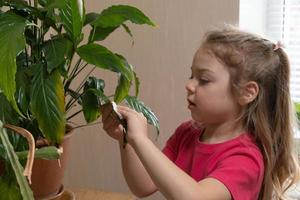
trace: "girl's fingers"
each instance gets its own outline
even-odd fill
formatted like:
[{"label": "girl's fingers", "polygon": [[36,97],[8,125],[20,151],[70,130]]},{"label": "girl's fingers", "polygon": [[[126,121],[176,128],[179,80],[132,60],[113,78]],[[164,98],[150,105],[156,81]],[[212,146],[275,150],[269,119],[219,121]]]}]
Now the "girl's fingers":
[{"label": "girl's fingers", "polygon": [[103,105],[100,109],[102,113],[102,121],[103,123],[110,117],[112,110],[113,109],[111,105],[107,104],[105,105]]},{"label": "girl's fingers", "polygon": [[118,106],[118,112],[126,118],[128,118],[129,115],[137,115],[140,114],[136,111],[130,108],[123,106]]},{"label": "girl's fingers", "polygon": [[113,117],[108,117],[110,116],[106,117],[107,118],[103,120],[103,129],[106,130],[106,131],[111,129],[111,127],[117,127],[120,123],[118,120]]}]

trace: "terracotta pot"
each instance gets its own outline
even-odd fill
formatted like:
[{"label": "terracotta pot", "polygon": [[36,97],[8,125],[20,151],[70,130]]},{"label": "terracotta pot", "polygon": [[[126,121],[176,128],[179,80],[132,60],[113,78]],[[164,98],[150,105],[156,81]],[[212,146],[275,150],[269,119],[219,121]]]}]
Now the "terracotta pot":
[{"label": "terracotta pot", "polygon": [[62,182],[63,180],[65,167],[68,159],[70,138],[73,132],[71,131],[66,135],[62,144],[63,152],[59,160],[55,160],[35,159],[34,161],[32,173],[32,183],[30,186],[33,192],[35,199],[38,200],[52,199],[57,193],[58,194],[62,186]]}]

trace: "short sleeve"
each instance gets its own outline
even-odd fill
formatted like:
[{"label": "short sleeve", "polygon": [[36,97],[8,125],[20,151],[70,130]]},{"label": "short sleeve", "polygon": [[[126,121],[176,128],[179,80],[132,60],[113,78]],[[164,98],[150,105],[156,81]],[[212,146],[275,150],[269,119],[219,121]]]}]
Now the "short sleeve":
[{"label": "short sleeve", "polygon": [[230,192],[234,200],[257,200],[259,195],[260,190],[263,178],[264,171],[264,167],[262,155],[258,152],[245,152],[241,151],[241,152],[231,155],[218,163],[215,169],[209,172],[208,177],[214,178],[218,180],[224,184]]},{"label": "short sleeve", "polygon": [[179,130],[177,129],[173,135],[168,139],[165,146],[162,151],[170,160],[174,162],[177,156],[178,150],[178,143],[180,140],[178,139],[179,135]]},{"label": "short sleeve", "polygon": [[177,157],[178,153],[178,150],[181,142],[185,139],[182,138],[185,137],[184,134],[190,127],[191,125],[191,121],[188,121],[181,124],[181,125],[177,127],[174,133],[167,141],[165,146],[162,151],[170,160],[174,162]]}]

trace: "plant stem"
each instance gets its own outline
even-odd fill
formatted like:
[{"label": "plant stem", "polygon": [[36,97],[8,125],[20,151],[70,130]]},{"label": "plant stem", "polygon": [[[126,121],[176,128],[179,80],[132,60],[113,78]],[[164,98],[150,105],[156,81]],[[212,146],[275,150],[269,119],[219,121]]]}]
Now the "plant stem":
[{"label": "plant stem", "polygon": [[28,56],[27,47],[25,45],[25,53],[26,65],[27,69],[29,65]]},{"label": "plant stem", "polygon": [[100,122],[93,123],[81,125],[74,127],[73,126],[73,130],[79,128],[89,126],[97,125],[98,124],[102,124],[101,120]]},{"label": "plant stem", "polygon": [[66,108],[66,112],[68,112],[76,101],[82,96],[80,95],[79,95],[75,98],[71,97],[73,98],[67,103]]},{"label": "plant stem", "polygon": [[38,6],[38,0],[34,0],[34,7],[37,8]]},{"label": "plant stem", "polygon": [[[76,90],[76,93],[80,93],[79,92],[84,86],[85,81],[86,81],[89,76],[96,68],[95,66],[86,76],[82,81],[79,86]],[[78,99],[81,95],[76,99],[72,98],[71,99],[67,104],[66,108],[66,112],[70,111],[69,110],[72,106]]]},{"label": "plant stem", "polygon": [[67,117],[67,121],[71,119],[77,115],[84,110],[82,110],[82,109],[78,111],[71,115],[72,116]]},{"label": "plant stem", "polygon": [[[76,63],[73,69],[70,74],[69,78],[66,81],[66,79],[63,81],[65,90],[68,89],[72,81],[75,77],[74,75],[78,68],[82,60],[80,57]],[[71,58],[70,64],[67,70],[68,75],[70,70],[71,66],[70,68],[72,61],[72,60]]]},{"label": "plant stem", "polygon": [[83,87],[85,82],[89,76],[96,68],[95,65],[92,70],[88,73],[82,81],[79,86],[76,90],[76,92],[79,92]]},{"label": "plant stem", "polygon": [[86,63],[81,67],[80,68],[76,74],[74,74],[75,77],[89,64],[87,63]]},{"label": "plant stem", "polygon": [[78,60],[73,69],[71,73],[70,72],[70,76],[71,78],[69,79],[73,79],[75,75],[75,74],[79,67],[82,60],[81,58],[79,59]]}]

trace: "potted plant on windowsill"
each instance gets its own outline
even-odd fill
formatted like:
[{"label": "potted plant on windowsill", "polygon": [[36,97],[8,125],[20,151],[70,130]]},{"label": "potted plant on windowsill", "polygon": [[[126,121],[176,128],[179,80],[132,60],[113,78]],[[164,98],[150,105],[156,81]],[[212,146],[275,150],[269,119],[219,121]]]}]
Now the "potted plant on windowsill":
[{"label": "potted plant on windowsill", "polygon": [[[101,116],[99,106],[113,99],[117,104],[123,101],[136,110],[143,113],[150,124],[154,125],[158,133],[159,127],[158,120],[150,109],[137,99],[139,91],[139,80],[133,69],[124,56],[114,53],[99,43],[119,27],[123,28],[132,38],[132,33],[125,22],[154,26],[154,24],[145,14],[135,7],[124,5],[111,6],[99,13],[85,13],[84,0],[0,0],[0,111],[1,121],[5,124],[11,124],[27,129],[33,134],[35,141],[41,139],[51,146],[59,147],[64,140],[67,125],[75,115],[83,113],[86,122],[90,123],[96,120]],[[118,77],[118,83],[112,96],[107,97],[104,92],[105,82],[101,79],[89,75],[94,69],[98,70],[102,69],[114,72]],[[25,139],[13,133],[9,133],[10,142],[17,152],[28,150],[28,145]],[[72,84],[81,72],[90,68],[90,72],[82,81],[76,89]],[[9,163],[5,149],[0,140],[0,157]],[[0,183],[7,180],[13,182],[13,173],[6,173],[6,178],[1,178]],[[135,95],[129,95],[130,86],[134,84],[135,88]],[[90,31],[86,36],[83,32],[84,27],[89,27]],[[6,164],[6,171],[12,172],[9,164]],[[75,104],[79,105],[77,110],[73,109]],[[85,38],[87,42],[83,42]]]}]

